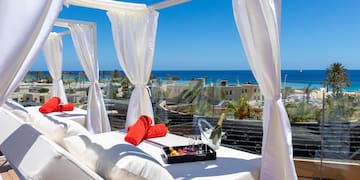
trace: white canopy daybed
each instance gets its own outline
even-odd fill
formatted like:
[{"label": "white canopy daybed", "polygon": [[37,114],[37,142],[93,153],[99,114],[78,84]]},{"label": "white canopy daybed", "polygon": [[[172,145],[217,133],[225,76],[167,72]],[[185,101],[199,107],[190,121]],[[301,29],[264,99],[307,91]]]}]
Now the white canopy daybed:
[{"label": "white canopy daybed", "polygon": [[[280,87],[279,33],[281,5],[281,0],[233,0],[234,15],[248,60],[251,68],[265,97],[264,116],[264,132],[262,152],[261,179],[297,179],[292,156],[291,132],[287,115],[281,100]],[[14,0],[0,3],[0,15],[5,18],[0,19],[0,23],[5,27],[0,30],[0,74],[3,79],[0,83],[0,104],[4,104],[10,93],[14,90],[26,73],[41,48],[51,29],[60,11],[63,2],[59,0],[48,1],[44,0],[33,1],[29,0],[21,1]],[[152,115],[152,111],[146,102],[142,105],[138,100],[142,98],[149,99],[145,86],[148,78],[148,73],[151,69],[154,42],[157,20],[157,13],[153,8],[138,4],[101,0],[69,0],[65,3],[77,5],[106,9],[112,23],[113,35],[119,61],[127,75],[136,88],[130,100],[134,105],[128,113],[127,125],[134,123],[134,117],[140,114]],[[7,149],[5,156],[12,149],[7,147],[15,147],[8,144],[19,131],[28,132],[26,123],[16,127],[2,135],[0,150]],[[19,151],[18,156],[8,157],[16,162],[30,162],[37,160],[30,158],[36,155],[37,148],[35,141],[30,141],[29,148],[24,151]],[[129,33],[125,28],[140,32],[139,28],[143,28],[145,34],[139,35],[139,41],[122,38]],[[1,122],[7,124],[7,120],[12,119],[5,109],[0,108],[0,113],[2,113]],[[42,173],[58,173],[45,168],[52,168],[57,166],[44,166]],[[139,69],[146,72],[140,76],[131,75]],[[131,49],[123,49],[122,43],[128,45]],[[30,156],[23,156],[31,152],[35,153]],[[122,17],[125,13],[129,17]],[[132,66],[126,63],[134,63]],[[139,24],[134,23],[135,19]],[[28,172],[24,170],[22,174]],[[43,137],[39,135],[34,137]]]},{"label": "white canopy daybed", "polygon": [[[85,124],[88,130],[92,133],[98,133],[109,132],[111,129],[103,98],[99,84],[99,72],[97,55],[96,28],[96,24],[88,22],[62,19],[57,19],[54,26],[69,28],[76,52],[81,64],[84,69],[85,73],[90,81],[90,86],[88,94],[86,123]],[[53,95],[56,95],[62,99],[62,103],[67,103],[64,88],[61,80],[62,50],[62,35],[66,34],[68,33],[51,33],[48,38],[44,46],[44,52],[48,66],[49,71],[54,80],[53,85]]]}]

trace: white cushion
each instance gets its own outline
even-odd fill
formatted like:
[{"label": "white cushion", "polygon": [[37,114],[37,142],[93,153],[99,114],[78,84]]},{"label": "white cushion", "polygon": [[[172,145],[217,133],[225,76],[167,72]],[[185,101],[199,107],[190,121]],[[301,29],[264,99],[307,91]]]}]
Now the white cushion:
[{"label": "white cushion", "polygon": [[64,140],[65,146],[69,152],[90,168],[106,179],[121,179],[132,178],[159,179],[157,180],[166,179],[173,179],[169,172],[165,169],[152,157],[138,148],[124,141],[124,135],[117,132],[106,133],[86,136],[86,135],[75,136],[69,137]]},{"label": "white cushion", "polygon": [[30,115],[28,111],[25,108],[25,107],[18,103],[10,99],[8,99],[3,106],[6,109],[11,112],[20,119],[26,122],[32,121],[31,120]]},{"label": "white cushion", "polygon": [[61,119],[56,119],[50,116],[43,114],[39,112],[40,113],[32,113],[31,116],[31,120],[33,127],[39,131],[43,134],[48,138],[52,140],[61,146],[64,147],[64,138],[71,136],[83,134],[90,134],[83,126],[76,122],[71,120]]}]

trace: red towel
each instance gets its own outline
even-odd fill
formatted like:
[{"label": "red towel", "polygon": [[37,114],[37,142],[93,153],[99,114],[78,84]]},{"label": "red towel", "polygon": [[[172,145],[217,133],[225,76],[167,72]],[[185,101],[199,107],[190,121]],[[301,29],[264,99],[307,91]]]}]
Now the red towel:
[{"label": "red towel", "polygon": [[128,127],[128,132],[126,136],[125,137],[125,141],[126,141],[136,146],[137,145],[142,141],[147,132],[151,125],[152,121],[152,120],[150,117],[146,116],[140,116],[134,125]]},{"label": "red towel", "polygon": [[145,134],[145,139],[158,137],[162,137],[166,135],[167,133],[167,128],[165,124],[163,123],[159,124],[157,124],[153,126],[151,126],[147,132],[146,136]]},{"label": "red towel", "polygon": [[59,105],[61,100],[60,99],[59,97],[54,96],[41,106],[39,109],[40,112],[43,113],[47,114],[48,113],[55,112],[57,109],[58,105]]},{"label": "red towel", "polygon": [[74,104],[61,104],[63,105],[58,105],[57,110],[56,108],[56,112],[69,111],[73,111],[74,107]]}]

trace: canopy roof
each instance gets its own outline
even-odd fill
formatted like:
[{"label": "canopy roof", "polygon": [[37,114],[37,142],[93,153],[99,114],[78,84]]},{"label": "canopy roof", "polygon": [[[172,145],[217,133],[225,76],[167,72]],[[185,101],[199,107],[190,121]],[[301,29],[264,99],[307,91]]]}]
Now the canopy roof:
[{"label": "canopy roof", "polygon": [[[86,7],[91,8],[100,9],[109,11],[110,10],[114,10],[118,11],[125,10],[130,10],[134,11],[139,10],[145,10],[147,6],[148,5],[137,3],[133,3],[117,1],[105,0],[65,0],[65,4],[69,5],[69,4],[73,5]],[[149,6],[147,7],[155,10],[158,10],[166,8],[190,1],[191,0],[164,0],[164,1]]]}]

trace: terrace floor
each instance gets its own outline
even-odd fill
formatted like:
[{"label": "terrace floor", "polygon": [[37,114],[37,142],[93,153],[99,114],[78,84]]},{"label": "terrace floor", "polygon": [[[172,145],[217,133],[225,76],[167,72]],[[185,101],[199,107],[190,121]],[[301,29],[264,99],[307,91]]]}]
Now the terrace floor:
[{"label": "terrace floor", "polygon": [[0,180],[19,180],[19,179],[15,172],[6,161],[4,161],[0,156]]}]

